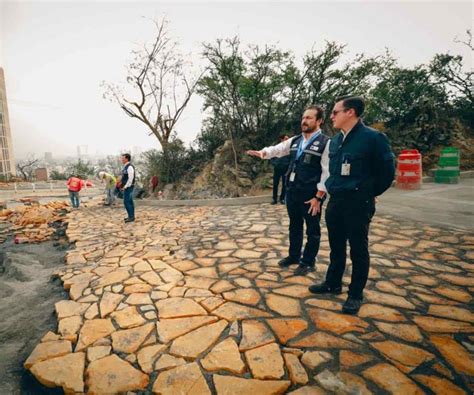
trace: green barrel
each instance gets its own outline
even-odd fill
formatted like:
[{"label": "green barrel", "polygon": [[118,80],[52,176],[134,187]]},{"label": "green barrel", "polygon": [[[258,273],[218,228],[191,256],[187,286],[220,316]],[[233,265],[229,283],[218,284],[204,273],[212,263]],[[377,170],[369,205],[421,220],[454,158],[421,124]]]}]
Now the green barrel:
[{"label": "green barrel", "polygon": [[435,171],[435,183],[441,183],[454,184],[459,183],[460,171],[460,152],[458,148],[454,147],[448,147],[443,149],[442,149],[438,163],[438,167]]}]

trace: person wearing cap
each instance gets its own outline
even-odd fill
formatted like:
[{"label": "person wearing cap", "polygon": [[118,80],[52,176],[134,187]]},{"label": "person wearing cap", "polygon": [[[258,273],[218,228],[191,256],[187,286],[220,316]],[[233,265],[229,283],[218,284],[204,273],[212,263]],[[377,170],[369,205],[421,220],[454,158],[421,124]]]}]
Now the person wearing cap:
[{"label": "person wearing cap", "polygon": [[103,171],[99,172],[99,179],[103,181],[105,185],[105,205],[108,206],[113,205],[115,202],[115,193],[116,181],[117,183],[116,177],[111,174],[110,174]]},{"label": "person wearing cap", "polygon": [[[249,150],[247,154],[264,159],[268,159],[290,155],[290,161],[287,179],[286,204],[289,217],[289,256],[279,261],[279,266],[285,268],[291,265],[298,265],[293,274],[298,275],[305,275],[310,272],[314,272],[316,259],[319,251],[321,235],[320,222],[322,207],[326,193],[324,182],[328,176],[328,158],[327,149],[329,137],[322,133],[321,126],[323,122],[324,110],[319,106],[314,105],[306,108],[302,116],[301,125],[302,133],[277,145],[257,151]],[[302,257],[303,233],[304,223],[306,223],[306,232],[307,240]]]},{"label": "person wearing cap", "polygon": [[[286,155],[281,157],[274,157],[270,160],[273,167],[273,193],[272,204],[277,204],[278,200],[278,192],[280,181],[282,186],[279,200],[281,204],[285,204],[286,188],[286,181],[285,176],[287,172],[290,161],[290,155]],[[284,134],[279,137],[279,142],[282,142],[288,140],[288,136]]]},{"label": "person wearing cap", "polygon": [[330,262],[324,282],[310,286],[309,291],[316,294],[340,294],[342,290],[342,280],[346,265],[346,246],[349,241],[352,272],[347,299],[342,308],[343,313],[356,314],[363,303],[363,291],[367,283],[370,263],[368,244],[369,225],[375,212],[375,199],[390,187],[395,175],[394,157],[388,139],[384,134],[366,126],[362,121],[365,105],[363,98],[356,96],[346,96],[337,99],[332,112],[331,118],[334,128],[342,130],[331,139],[329,146],[329,176],[325,183],[330,198],[325,215],[330,247]]}]

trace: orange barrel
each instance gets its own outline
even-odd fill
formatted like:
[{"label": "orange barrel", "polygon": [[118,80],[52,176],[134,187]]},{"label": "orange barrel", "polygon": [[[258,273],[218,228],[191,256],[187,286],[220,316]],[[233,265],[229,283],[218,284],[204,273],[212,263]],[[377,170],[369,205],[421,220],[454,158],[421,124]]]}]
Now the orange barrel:
[{"label": "orange barrel", "polygon": [[413,149],[409,150],[402,150],[399,156],[397,164],[396,181],[396,187],[401,189],[410,190],[415,190],[420,189],[421,185],[422,175],[422,161],[420,151]]}]

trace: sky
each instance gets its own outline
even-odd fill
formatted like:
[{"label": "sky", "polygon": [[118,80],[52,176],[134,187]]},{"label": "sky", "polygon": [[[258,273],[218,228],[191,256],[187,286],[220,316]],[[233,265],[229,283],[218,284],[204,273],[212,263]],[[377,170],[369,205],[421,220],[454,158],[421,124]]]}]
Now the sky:
[{"label": "sky", "polygon": [[[131,51],[154,38],[154,27],[150,20],[166,17],[170,22],[170,34],[179,41],[182,52],[188,54],[197,70],[205,65],[200,56],[202,43],[239,35],[243,44],[276,44],[279,48],[293,51],[297,59],[313,47],[322,48],[326,40],[346,44],[349,58],[357,53],[376,55],[389,48],[401,65],[409,67],[428,62],[437,53],[462,54],[466,59],[466,67],[473,67],[470,53],[461,45],[454,42],[455,37],[464,38],[466,29],[472,28],[473,8],[471,2],[414,1],[363,1],[249,2],[153,1],[143,2],[99,1],[91,2],[80,1],[33,2],[0,0],[0,67],[4,68],[15,158],[20,159],[32,154],[42,158],[45,152],[52,152],[55,157],[76,155],[77,146],[86,146],[89,154],[117,154],[126,150],[158,148],[159,144],[142,123],[128,117],[116,104],[103,99],[102,82],[122,83],[126,74],[125,66],[131,58]],[[203,100],[198,96],[194,96],[177,126],[178,135],[189,145],[201,130]]]}]

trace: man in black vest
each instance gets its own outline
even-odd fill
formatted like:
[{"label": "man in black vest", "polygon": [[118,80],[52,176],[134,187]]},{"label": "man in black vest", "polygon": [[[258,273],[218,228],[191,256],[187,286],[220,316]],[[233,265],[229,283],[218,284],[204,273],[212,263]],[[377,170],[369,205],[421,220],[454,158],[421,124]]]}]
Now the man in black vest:
[{"label": "man in black vest", "polygon": [[330,197],[326,212],[326,220],[330,249],[330,262],[324,283],[310,286],[309,291],[318,294],[327,293],[340,294],[342,289],[342,280],[346,264],[346,244],[349,239],[352,273],[348,297],[343,306],[343,313],[356,314],[362,305],[363,291],[368,279],[369,267],[368,235],[370,222],[375,212],[375,198],[389,188],[394,178],[395,171],[394,158],[388,140],[384,134],[365,126],[361,119],[365,106],[362,97],[348,96],[337,99],[331,117],[334,127],[343,131],[332,138],[329,147],[329,169],[330,175],[326,182],[326,187]]},{"label": "man in black vest", "polygon": [[133,191],[135,183],[135,171],[134,166],[130,163],[131,159],[131,155],[127,153],[121,156],[121,160],[124,165],[122,172],[121,181],[121,187],[120,189],[123,193],[123,197],[124,205],[128,215],[129,216],[123,220],[127,223],[135,221],[135,217],[133,197]]},{"label": "man in black vest", "polygon": [[[315,262],[320,246],[320,219],[322,206],[326,193],[324,182],[328,175],[327,164],[328,160],[327,145],[329,138],[321,132],[320,127],[323,121],[324,110],[318,106],[310,106],[303,113],[301,124],[302,134],[285,141],[275,146],[265,148],[259,151],[246,151],[250,155],[265,159],[290,155],[290,164],[288,169],[286,203],[290,221],[289,228],[290,243],[288,256],[279,262],[280,267],[288,267],[293,264],[299,264],[294,275],[304,275],[315,270]],[[302,258],[301,253],[303,241],[303,227],[305,221],[307,239]]]}]

